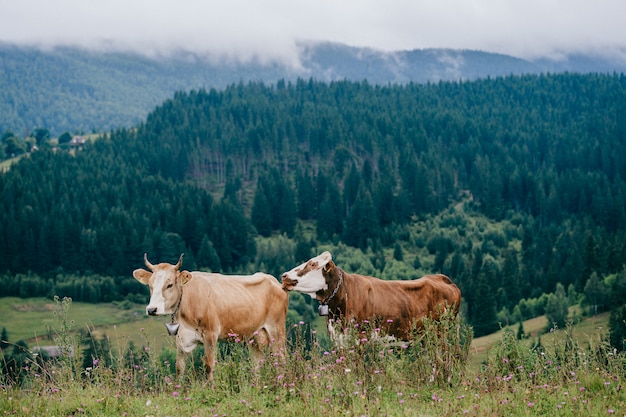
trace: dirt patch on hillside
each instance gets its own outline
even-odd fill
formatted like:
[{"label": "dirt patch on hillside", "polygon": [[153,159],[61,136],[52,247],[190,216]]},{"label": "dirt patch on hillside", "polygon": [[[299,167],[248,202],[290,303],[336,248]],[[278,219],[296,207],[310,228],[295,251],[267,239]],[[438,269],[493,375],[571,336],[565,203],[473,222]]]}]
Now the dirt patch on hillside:
[{"label": "dirt patch on hillside", "polygon": [[52,303],[44,303],[42,304],[14,304],[13,307],[16,311],[23,312],[36,312],[55,311],[56,305]]}]

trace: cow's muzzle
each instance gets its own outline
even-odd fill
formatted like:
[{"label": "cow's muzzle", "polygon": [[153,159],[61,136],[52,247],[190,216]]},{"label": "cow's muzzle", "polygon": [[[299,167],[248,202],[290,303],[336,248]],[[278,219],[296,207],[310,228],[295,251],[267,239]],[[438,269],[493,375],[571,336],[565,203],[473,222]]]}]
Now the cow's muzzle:
[{"label": "cow's muzzle", "polygon": [[284,290],[290,291],[298,284],[298,280],[296,280],[289,278],[285,273],[282,277],[282,286]]},{"label": "cow's muzzle", "polygon": [[156,316],[157,314],[157,308],[155,307],[147,307],[146,310],[147,314],[152,316]]}]

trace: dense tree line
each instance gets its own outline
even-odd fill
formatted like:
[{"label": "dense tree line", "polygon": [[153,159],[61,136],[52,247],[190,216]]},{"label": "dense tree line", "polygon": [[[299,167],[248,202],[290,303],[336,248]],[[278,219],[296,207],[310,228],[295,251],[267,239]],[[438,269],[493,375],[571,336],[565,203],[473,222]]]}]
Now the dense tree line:
[{"label": "dense tree line", "polygon": [[[315,252],[322,245],[356,249],[368,258],[354,267],[385,278],[413,279],[417,273],[441,271],[451,276],[463,289],[467,317],[478,335],[497,329],[497,313],[519,309],[520,302],[553,293],[562,300],[562,288],[582,295],[593,272],[608,289],[608,278],[622,272],[626,258],[626,78],[622,75],[566,74],[499,78],[470,82],[376,86],[363,82],[282,81],[273,86],[260,83],[236,84],[222,90],[181,91],[158,107],[136,129],[115,131],[76,153],[40,151],[21,161],[0,177],[0,264],[6,273],[32,273],[51,278],[60,273],[128,276],[146,251],[153,260],[174,262],[185,251],[185,267],[227,271],[249,271],[261,267],[276,275]],[[279,236],[290,244],[276,243],[273,249],[263,248],[268,260],[257,257],[258,243]],[[500,228],[477,226],[472,216],[481,216]],[[550,306],[557,312],[561,305],[554,300]],[[427,224],[428,235],[418,231]]]}]

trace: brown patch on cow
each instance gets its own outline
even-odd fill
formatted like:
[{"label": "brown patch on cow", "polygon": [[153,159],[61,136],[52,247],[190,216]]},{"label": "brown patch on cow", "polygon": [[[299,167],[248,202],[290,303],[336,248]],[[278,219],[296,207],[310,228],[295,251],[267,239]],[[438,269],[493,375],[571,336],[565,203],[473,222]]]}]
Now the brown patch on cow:
[{"label": "brown patch on cow", "polygon": [[318,263],[313,261],[309,261],[305,266],[305,267],[298,271],[296,271],[297,277],[301,277],[312,271],[317,269],[318,267]]}]

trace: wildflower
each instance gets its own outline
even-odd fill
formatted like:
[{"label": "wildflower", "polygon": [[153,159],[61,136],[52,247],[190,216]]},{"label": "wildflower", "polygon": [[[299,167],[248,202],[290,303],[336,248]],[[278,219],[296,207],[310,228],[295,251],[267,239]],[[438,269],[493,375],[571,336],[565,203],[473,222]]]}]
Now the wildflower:
[{"label": "wildflower", "polygon": [[304,325],[305,324],[304,321],[300,321],[299,323],[300,325]]},{"label": "wildflower", "polygon": [[530,407],[534,407],[535,403],[534,405],[534,402],[529,402],[526,404]]},{"label": "wildflower", "polygon": [[99,363],[99,359],[97,358],[93,360],[93,366],[96,367],[97,367]]},{"label": "wildflower", "polygon": [[177,391],[175,391],[171,394],[175,397],[178,397],[179,396],[179,392]]},{"label": "wildflower", "polygon": [[613,414],[615,411],[613,409],[609,409],[608,412],[609,414]]}]

